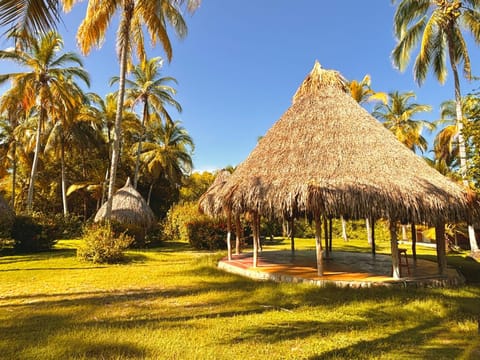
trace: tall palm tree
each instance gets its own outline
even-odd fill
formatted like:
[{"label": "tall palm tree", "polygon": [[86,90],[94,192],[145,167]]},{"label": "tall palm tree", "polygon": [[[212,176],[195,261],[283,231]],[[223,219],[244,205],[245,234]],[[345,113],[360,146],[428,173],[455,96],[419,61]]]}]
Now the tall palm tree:
[{"label": "tall palm tree", "polygon": [[[412,118],[419,113],[431,111],[431,107],[427,105],[422,105],[411,101],[416,98],[413,92],[400,93],[397,91],[389,93],[388,103],[378,103],[374,108],[372,115],[383,122],[384,126],[392,132],[397,138],[401,142],[414,152],[419,149],[422,153],[427,150],[428,144],[427,140],[421,135],[424,128],[431,130],[435,128],[434,124],[424,120],[417,120]],[[407,232],[406,225],[402,223],[402,239],[407,240]]]},{"label": "tall palm tree", "polygon": [[[89,85],[89,77],[87,72],[82,68],[83,64],[79,56],[73,52],[61,53],[63,42],[61,36],[52,30],[40,38],[29,37],[22,40],[28,45],[24,50],[20,47],[10,51],[0,51],[0,59],[10,60],[29,70],[25,72],[12,73],[0,75],[0,84],[10,79],[23,96],[35,100],[38,114],[38,120],[36,132],[36,144],[34,158],[31,170],[27,201],[27,211],[32,211],[34,186],[41,147],[41,135],[44,124],[48,119],[49,111],[54,110],[54,104],[61,104],[69,111],[74,111],[77,104],[72,99],[71,93],[75,91],[71,79],[79,79]],[[66,66],[72,64],[78,66]]]},{"label": "tall palm tree", "polygon": [[149,193],[147,199],[149,203],[152,188],[156,180],[163,176],[169,180],[170,184],[177,187],[181,186],[183,177],[191,171],[193,166],[191,155],[194,148],[194,142],[186,130],[182,127],[180,122],[167,120],[164,124],[158,122],[153,125],[147,135],[145,143],[142,151],[141,160],[145,165],[151,180]]},{"label": "tall palm tree", "polygon": [[0,26],[7,28],[7,32],[11,34],[40,33],[45,33],[56,27],[56,23],[60,20],[60,8],[62,4],[65,11],[71,10],[72,5],[78,0],[24,0],[20,1],[16,0],[0,0]]},{"label": "tall palm tree", "polygon": [[419,150],[422,152],[426,151],[428,146],[427,140],[422,135],[423,128],[432,131],[436,125],[425,120],[413,119],[419,113],[431,111],[431,106],[412,102],[415,98],[415,94],[412,92],[401,93],[397,91],[389,92],[388,103],[378,103],[374,108],[372,115],[382,122],[386,128],[390,130],[395,135],[397,139],[413,151]]},{"label": "tall palm tree", "polygon": [[[463,31],[469,31],[476,43],[480,44],[480,0],[400,0],[394,16],[394,31],[398,41],[392,53],[393,62],[403,72],[409,62],[411,53],[421,39],[420,48],[414,64],[414,77],[420,85],[425,81],[430,66],[439,82],[444,83],[446,79],[447,71],[446,59],[448,54],[450,68],[453,74],[456,110],[456,118],[458,133],[460,171],[465,186],[468,186],[467,173],[466,148],[462,130],[463,126],[462,100],[458,68],[463,62],[463,72],[466,79],[471,79],[471,66],[469,54]],[[473,226],[469,226],[469,237],[472,251],[477,251],[478,247]]]},{"label": "tall palm tree", "polygon": [[159,42],[161,43],[169,61],[172,57],[172,49],[167,30],[167,23],[171,25],[176,34],[180,37],[184,37],[187,31],[187,27],[182,15],[181,6],[186,3],[188,11],[194,11],[199,4],[199,0],[153,0],[149,1],[131,0],[112,0],[107,2],[100,0],[89,0],[86,17],[79,27],[77,37],[80,48],[84,54],[88,54],[93,46],[100,46],[104,39],[110,21],[118,9],[122,13],[117,34],[117,49],[120,65],[118,103],[114,129],[114,139],[110,172],[110,176],[106,216],[107,221],[111,218],[112,202],[117,169],[120,153],[122,113],[124,103],[125,85],[127,66],[131,61],[132,49],[135,48],[138,56],[141,61],[146,59],[144,44],[144,27],[149,34],[153,45]]},{"label": "tall palm tree", "polygon": [[[177,82],[175,78],[171,77],[160,77],[160,69],[162,66],[162,61],[160,57],[156,57],[149,60],[141,61],[139,65],[135,66],[132,72],[133,80],[126,79],[126,85],[128,88],[126,91],[126,100],[131,104],[132,108],[138,103],[143,104],[142,112],[141,129],[136,154],[136,158],[134,178],[134,187],[137,188],[141,151],[143,138],[145,134],[145,125],[148,120],[156,117],[148,116],[154,111],[161,115],[167,121],[171,121],[171,117],[164,105],[168,104],[175,107],[180,113],[182,109],[180,105],[173,97],[176,93],[176,90],[170,86],[165,84],[169,82]],[[119,81],[118,76],[111,79],[111,84],[115,83]]]},{"label": "tall palm tree", "polygon": [[16,134],[15,133],[18,125],[23,122],[34,105],[33,99],[23,98],[23,94],[19,93],[17,88],[14,86],[5,92],[0,99],[0,113],[5,115],[5,116],[0,127],[5,137],[3,144],[6,148],[6,155],[7,161],[11,163],[11,174],[12,178],[11,197],[11,204],[12,208],[15,208],[16,187],[17,167],[17,147],[18,143]]}]

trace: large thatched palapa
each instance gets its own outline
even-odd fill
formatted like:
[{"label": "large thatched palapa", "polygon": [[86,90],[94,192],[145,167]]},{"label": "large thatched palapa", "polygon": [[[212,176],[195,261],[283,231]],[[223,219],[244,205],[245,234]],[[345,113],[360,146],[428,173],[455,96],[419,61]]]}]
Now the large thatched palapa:
[{"label": "large thatched palapa", "polygon": [[[112,210],[111,219],[127,225],[130,224],[143,227],[147,229],[154,225],[155,217],[151,209],[141,195],[130,183],[130,178],[128,178],[126,184],[114,194],[112,202]],[[98,211],[93,221],[98,222],[105,218],[107,204],[105,203]]]},{"label": "large thatched palapa", "polygon": [[[307,214],[317,221],[322,216],[359,218],[388,219],[393,223],[399,221],[438,223],[464,221],[469,217],[470,209],[466,194],[460,187],[430,167],[425,162],[397,140],[390,132],[355,101],[348,92],[344,78],[336,71],[324,70],[317,61],[314,67],[295,94],[292,105],[264,136],[245,161],[240,164],[215,198],[216,210],[228,208],[234,213],[254,212],[262,215],[293,216]],[[391,242],[395,276],[396,244],[396,240]]]}]

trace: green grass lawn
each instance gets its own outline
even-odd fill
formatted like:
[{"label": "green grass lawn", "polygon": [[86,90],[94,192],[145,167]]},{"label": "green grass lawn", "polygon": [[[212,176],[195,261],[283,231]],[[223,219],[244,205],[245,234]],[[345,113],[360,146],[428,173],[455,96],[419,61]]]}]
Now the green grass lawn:
[{"label": "green grass lawn", "polygon": [[[0,257],[0,358],[11,359],[319,359],[480,359],[480,336],[477,322],[480,314],[480,287],[471,285],[455,289],[418,289],[378,288],[358,289],[320,288],[299,284],[281,284],[254,281],[220,271],[216,267],[216,262],[224,253],[194,252],[183,243],[167,243],[156,249],[128,252],[129,262],[122,265],[95,265],[80,262],[74,257],[78,241],[60,241],[55,251],[42,254]],[[334,247],[343,250],[369,251],[359,239],[348,242],[334,240]],[[289,248],[289,241],[275,241],[266,248]],[[313,240],[299,239],[296,244],[300,248],[314,246]],[[432,248],[418,249],[421,256],[433,256]],[[387,242],[379,241],[379,252],[388,250]],[[457,254],[454,261],[464,265],[467,261]],[[479,263],[472,262],[472,272],[480,272]]]}]

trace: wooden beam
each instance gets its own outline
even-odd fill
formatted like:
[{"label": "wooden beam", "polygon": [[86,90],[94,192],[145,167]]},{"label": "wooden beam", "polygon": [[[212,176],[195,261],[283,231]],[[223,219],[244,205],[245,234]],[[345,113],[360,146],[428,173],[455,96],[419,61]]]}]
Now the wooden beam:
[{"label": "wooden beam", "polygon": [[323,219],[324,232],[325,242],[325,250],[326,258],[328,259],[330,254],[329,253],[329,236],[328,221],[327,217],[324,216]]},{"label": "wooden beam", "polygon": [[291,245],[291,250],[293,254],[295,251],[295,247],[294,230],[294,218],[292,215],[292,217],[289,221],[290,227]]},{"label": "wooden beam", "polygon": [[229,210],[227,213],[227,248],[228,260],[231,261],[232,259],[232,251],[231,240],[232,224],[231,213]]},{"label": "wooden beam", "polygon": [[317,268],[317,272],[318,276],[323,276],[323,252],[321,238],[321,220],[320,215],[319,217],[315,219],[315,234],[316,248]]},{"label": "wooden beam", "polygon": [[439,274],[444,275],[446,274],[447,263],[446,252],[445,226],[445,223],[439,223],[435,225],[436,246],[437,250],[437,261],[439,270]]},{"label": "wooden beam", "polygon": [[329,248],[330,254],[332,251],[332,247],[333,229],[333,220],[331,216],[329,219]]},{"label": "wooden beam", "polygon": [[369,230],[370,234],[371,250],[372,254],[375,258],[376,254],[376,250],[375,235],[375,220],[372,216],[372,218],[367,218],[367,219],[369,222]]},{"label": "wooden beam", "polygon": [[411,225],[412,241],[412,255],[414,264],[415,266],[417,261],[416,250],[417,235],[416,232],[416,226],[414,222],[413,221]]},{"label": "wooden beam", "polygon": [[238,213],[235,217],[235,221],[236,237],[235,254],[238,255],[240,254],[241,248],[242,229],[241,226],[240,216]]},{"label": "wooden beam", "polygon": [[257,239],[258,235],[257,226],[256,227],[257,222],[256,220],[258,215],[255,211],[253,214],[252,224],[253,236],[253,263],[252,265],[255,269],[258,265],[258,244]]},{"label": "wooden beam", "polygon": [[400,278],[400,272],[399,255],[398,251],[397,234],[397,229],[396,222],[392,220],[390,220],[390,225],[389,225],[391,241],[391,245],[392,267],[392,274],[393,278],[398,279]]}]

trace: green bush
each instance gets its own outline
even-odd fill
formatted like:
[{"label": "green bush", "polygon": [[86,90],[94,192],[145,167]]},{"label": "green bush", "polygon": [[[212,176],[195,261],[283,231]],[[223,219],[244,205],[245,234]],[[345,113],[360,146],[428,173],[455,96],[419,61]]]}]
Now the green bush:
[{"label": "green bush", "polygon": [[24,215],[15,216],[15,219],[12,230],[12,237],[14,240],[14,250],[17,252],[35,252],[51,250],[56,242],[56,239],[50,235],[49,227],[39,223],[35,217]]},{"label": "green bush", "polygon": [[134,238],[124,233],[117,235],[115,233],[110,226],[100,225],[94,225],[86,230],[83,238],[85,243],[77,249],[77,258],[95,263],[118,263],[124,261],[124,250],[128,248],[134,241]]},{"label": "green bush", "polygon": [[166,240],[179,240],[188,241],[188,237],[187,224],[197,220],[206,219],[207,217],[199,213],[198,207],[198,203],[194,202],[189,202],[191,203],[177,204],[173,205],[167,214],[167,216],[163,222],[163,235]]},{"label": "green bush", "polygon": [[14,222],[14,216],[7,216],[1,215],[0,218],[0,239],[6,239],[11,237],[12,230]]},{"label": "green bush", "polygon": [[226,249],[226,238],[227,230],[225,221],[218,220],[216,219],[205,218],[192,221],[186,224],[187,234],[189,243],[196,249],[203,250],[211,250]]}]

